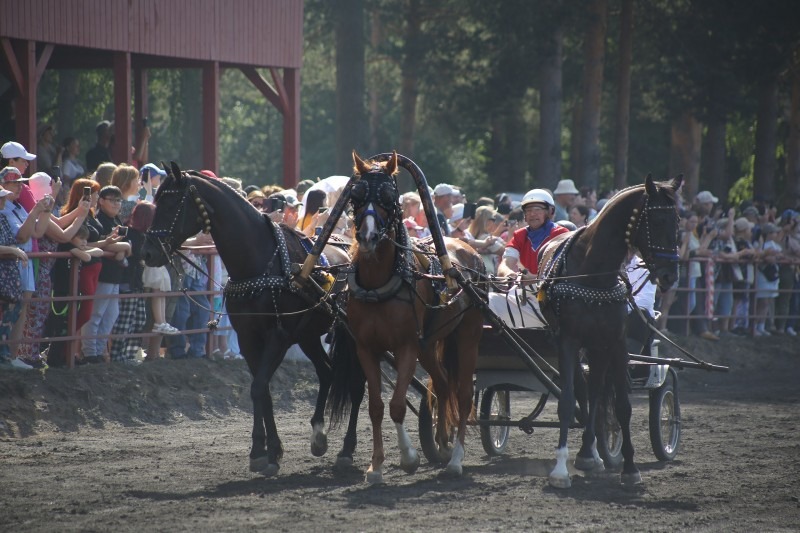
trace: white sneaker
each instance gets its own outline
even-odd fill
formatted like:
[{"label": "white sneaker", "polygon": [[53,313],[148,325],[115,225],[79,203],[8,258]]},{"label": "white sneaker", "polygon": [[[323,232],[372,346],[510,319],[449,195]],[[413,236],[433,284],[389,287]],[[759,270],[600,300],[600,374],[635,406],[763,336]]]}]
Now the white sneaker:
[{"label": "white sneaker", "polygon": [[34,367],[24,362],[18,358],[15,358],[10,361],[11,366],[18,369],[33,369]]},{"label": "white sneaker", "polygon": [[167,323],[162,323],[158,324],[154,324],[152,332],[159,333],[167,335],[172,335],[179,334],[180,330]]},{"label": "white sneaker", "polygon": [[797,336],[797,333],[794,328],[790,327],[788,327],[785,329],[785,333],[790,336],[794,337]]}]

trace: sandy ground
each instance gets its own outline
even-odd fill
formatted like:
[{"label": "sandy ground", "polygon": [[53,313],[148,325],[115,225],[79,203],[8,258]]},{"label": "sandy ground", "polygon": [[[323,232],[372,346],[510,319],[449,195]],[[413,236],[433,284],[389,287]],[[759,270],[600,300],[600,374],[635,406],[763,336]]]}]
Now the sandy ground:
[{"label": "sandy ground", "polygon": [[[342,440],[342,429],[330,433],[330,451],[320,459],[309,454],[310,419],[316,379],[309,365],[287,360],[272,383],[279,415],[277,421],[286,451],[278,477],[265,479],[247,471],[251,426],[248,372],[241,361],[159,361],[137,367],[117,365],[40,372],[0,372],[0,531],[239,531],[252,527],[268,531],[497,531],[563,530],[664,531],[794,531],[800,528],[800,414],[800,340],[773,337],[766,339],[727,339],[715,344],[695,339],[680,339],[681,344],[710,361],[732,366],[727,375],[691,370],[680,372],[680,395],[683,419],[681,447],[675,462],[657,462],[649,445],[646,396],[634,395],[633,433],[643,484],[632,489],[620,485],[618,471],[591,475],[575,472],[571,490],[550,489],[546,477],[554,462],[556,430],[539,428],[531,437],[514,428],[506,456],[490,459],[483,450],[476,429],[468,435],[464,476],[458,480],[441,476],[441,469],[425,462],[413,476],[399,470],[394,428],[385,422],[387,461],[384,486],[368,487],[363,480],[371,449],[369,420],[362,412],[355,469],[335,473],[331,467]],[[512,396],[514,413],[532,408],[527,394]],[[573,430],[569,444],[573,457],[579,446],[580,430]],[[417,443],[417,418],[409,413],[408,426]],[[555,419],[555,402],[549,403],[542,417]]]}]

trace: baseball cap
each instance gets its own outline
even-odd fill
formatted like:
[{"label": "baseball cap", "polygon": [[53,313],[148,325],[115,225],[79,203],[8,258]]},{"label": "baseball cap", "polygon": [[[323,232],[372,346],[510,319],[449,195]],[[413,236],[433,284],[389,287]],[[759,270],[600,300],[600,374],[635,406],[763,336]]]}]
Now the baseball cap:
[{"label": "baseball cap", "polygon": [[750,222],[747,218],[743,217],[735,219],[734,226],[734,231],[744,231],[748,229],[752,229],[754,227],[754,223]]},{"label": "baseball cap", "polygon": [[749,206],[743,210],[743,215],[745,215],[758,216],[759,214],[758,209],[754,206]]},{"label": "baseball cap", "polygon": [[2,157],[7,159],[20,158],[30,161],[36,159],[36,155],[28,152],[22,144],[15,142],[6,142],[0,149],[0,153]]},{"label": "baseball cap", "polygon": [[440,183],[434,188],[433,193],[436,196],[442,196],[451,195],[455,194],[455,190],[451,185],[444,183]]},{"label": "baseball cap", "polygon": [[8,166],[0,170],[0,182],[5,183],[20,182],[24,182],[28,181],[28,178],[23,178],[19,170],[15,167],[11,166]]},{"label": "baseball cap", "polygon": [[464,208],[464,204],[459,203],[452,206],[452,214],[449,219],[450,223],[459,221],[463,219]]},{"label": "baseball cap", "polygon": [[718,203],[718,198],[713,195],[710,191],[705,190],[698,193],[695,200],[699,203]]},{"label": "baseball cap", "polygon": [[147,168],[151,176],[157,174],[162,177],[166,177],[167,173],[156,165],[152,163],[149,163],[142,166],[139,170],[140,174]]}]

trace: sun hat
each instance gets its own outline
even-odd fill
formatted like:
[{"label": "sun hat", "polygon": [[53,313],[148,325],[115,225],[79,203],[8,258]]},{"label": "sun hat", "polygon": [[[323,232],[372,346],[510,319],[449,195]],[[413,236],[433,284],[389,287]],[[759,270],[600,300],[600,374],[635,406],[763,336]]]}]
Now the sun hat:
[{"label": "sun hat", "polygon": [[455,190],[451,185],[444,183],[440,183],[434,188],[433,193],[436,196],[444,196],[451,195],[455,194]]},{"label": "sun hat", "polygon": [[464,208],[464,204],[459,203],[452,206],[452,214],[449,220],[452,223],[457,222],[463,219]]},{"label": "sun hat", "polygon": [[696,197],[696,203],[718,203],[718,198],[713,195],[710,191],[705,190],[698,193]]},{"label": "sun hat", "polygon": [[559,181],[556,188],[553,192],[554,195],[567,194],[574,194],[576,195],[580,193],[575,186],[573,179],[565,179]]},{"label": "sun hat", "polygon": [[745,216],[749,215],[754,216],[758,216],[759,214],[758,208],[754,206],[749,206],[743,210],[742,214]]},{"label": "sun hat", "polygon": [[748,229],[752,229],[755,224],[751,222],[745,217],[740,217],[735,220],[734,225],[734,230],[739,232],[744,231]]},{"label": "sun hat", "polygon": [[7,142],[0,147],[0,153],[2,157],[7,159],[20,158],[29,161],[36,159],[36,155],[28,152],[22,144],[15,142]]},{"label": "sun hat", "polygon": [[770,233],[774,233],[780,231],[779,228],[775,224],[771,223],[766,223],[761,227],[761,231],[762,235],[766,235]]},{"label": "sun hat", "polygon": [[0,182],[4,183],[23,182],[27,182],[29,178],[24,178],[20,172],[16,167],[11,166],[7,166],[0,171]]},{"label": "sun hat", "polygon": [[534,203],[541,203],[549,205],[553,208],[555,206],[553,198],[548,192],[543,189],[532,189],[525,194],[520,204],[523,209],[526,205]]}]

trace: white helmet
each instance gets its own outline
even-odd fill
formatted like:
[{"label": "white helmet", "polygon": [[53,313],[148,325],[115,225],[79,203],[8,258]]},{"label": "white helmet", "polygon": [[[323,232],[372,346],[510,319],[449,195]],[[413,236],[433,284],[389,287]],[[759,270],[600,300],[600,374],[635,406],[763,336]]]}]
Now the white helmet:
[{"label": "white helmet", "polygon": [[534,189],[527,192],[524,196],[520,204],[523,208],[527,205],[533,203],[545,203],[552,207],[555,207],[554,201],[550,193],[543,189]]}]

